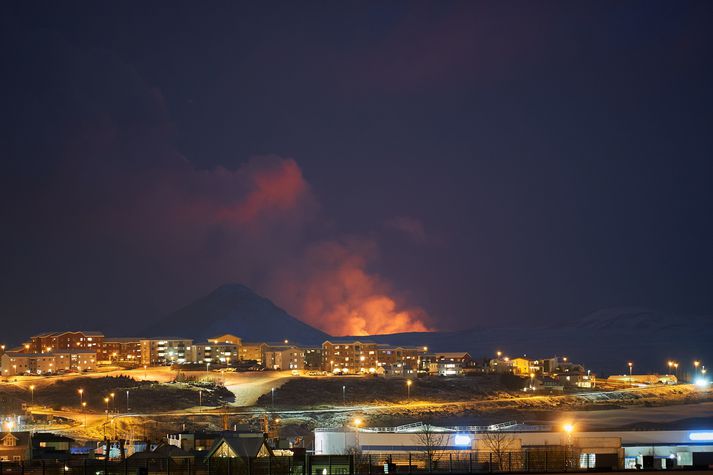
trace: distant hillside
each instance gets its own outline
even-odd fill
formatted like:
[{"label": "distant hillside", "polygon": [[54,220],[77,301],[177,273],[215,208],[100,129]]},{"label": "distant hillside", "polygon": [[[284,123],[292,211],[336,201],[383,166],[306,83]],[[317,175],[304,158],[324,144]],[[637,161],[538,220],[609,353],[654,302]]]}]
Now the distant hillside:
[{"label": "distant hillside", "polygon": [[566,355],[596,371],[606,373],[625,373],[628,361],[634,362],[636,372],[663,372],[667,370],[667,361],[674,358],[680,362],[679,373],[690,370],[693,359],[699,359],[713,367],[713,319],[706,316],[674,315],[662,314],[645,308],[609,308],[557,325],[527,325],[474,329],[456,332],[422,333],[409,333],[366,337],[374,341],[417,346],[427,345],[432,351],[447,351],[462,350],[470,352],[473,357],[492,356],[498,349],[512,356],[527,354],[530,358],[558,355]]},{"label": "distant hillside", "polygon": [[245,341],[281,341],[285,339],[306,344],[320,344],[330,336],[296,319],[267,299],[257,294],[249,288],[239,284],[228,284],[220,287],[206,296],[177,311],[170,314],[145,329],[144,335],[171,335],[191,337],[195,340],[201,340],[227,333],[235,334]]}]

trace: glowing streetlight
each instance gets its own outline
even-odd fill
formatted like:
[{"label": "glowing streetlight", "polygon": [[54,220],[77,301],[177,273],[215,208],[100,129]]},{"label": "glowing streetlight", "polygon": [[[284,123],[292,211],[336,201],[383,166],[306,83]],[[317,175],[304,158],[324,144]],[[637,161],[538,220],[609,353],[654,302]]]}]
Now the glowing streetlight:
[{"label": "glowing streetlight", "polygon": [[82,388],[78,389],[78,393],[80,396],[80,405],[84,405],[83,402],[83,396],[84,390],[85,389]]},{"label": "glowing streetlight", "polygon": [[406,383],[407,385],[407,399],[411,400],[410,399],[410,389],[413,383],[412,380],[408,379]]},{"label": "glowing streetlight", "polygon": [[83,416],[84,422],[84,427],[86,427],[86,407],[87,403],[86,402],[82,402],[81,404]]},{"label": "glowing streetlight", "polygon": [[629,373],[630,379],[629,377],[630,386],[633,386],[633,364],[632,362],[628,362]]},{"label": "glowing streetlight", "polygon": [[563,429],[565,433],[570,434],[574,431],[574,425],[570,423],[567,423],[563,425]]},{"label": "glowing streetlight", "polygon": [[34,393],[35,385],[30,385],[29,388],[31,392],[31,404],[34,405]]},{"label": "glowing streetlight", "polygon": [[115,394],[113,391],[110,395],[112,402],[112,408],[115,413],[116,411]]},{"label": "glowing streetlight", "polygon": [[[700,365],[700,361],[697,360],[693,362],[695,370],[695,375],[697,378],[698,373],[698,369]],[[694,379],[695,381],[695,378]]]},{"label": "glowing streetlight", "polygon": [[358,418],[355,418],[353,421],[354,426],[358,429],[362,424],[363,423],[362,419]]},{"label": "glowing streetlight", "polygon": [[501,351],[497,351],[496,354],[498,358],[499,360],[502,355],[502,352]]},{"label": "glowing streetlight", "polygon": [[275,399],[275,387],[272,387],[271,390],[271,404],[274,409]]},{"label": "glowing streetlight", "polygon": [[536,373],[532,372],[530,374],[530,388],[533,389],[534,389],[534,382],[535,374]]},{"label": "glowing streetlight", "polygon": [[109,402],[110,398],[108,397],[104,397],[104,399],[106,410],[105,408],[106,418],[108,422],[109,416]]}]

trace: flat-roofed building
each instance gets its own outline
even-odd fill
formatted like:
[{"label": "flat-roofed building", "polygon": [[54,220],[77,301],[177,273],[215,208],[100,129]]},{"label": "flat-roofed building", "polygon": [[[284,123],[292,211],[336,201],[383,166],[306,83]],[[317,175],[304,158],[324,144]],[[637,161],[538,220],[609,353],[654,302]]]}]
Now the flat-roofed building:
[{"label": "flat-roofed building", "polygon": [[157,337],[153,338],[141,339],[141,364],[146,365],[156,365],[185,364],[190,358],[190,354],[193,341],[189,339],[177,337]]},{"label": "flat-roofed building", "polygon": [[140,364],[141,360],[141,339],[134,337],[105,337],[103,342],[97,354],[97,361],[104,363],[119,363]]},{"label": "flat-roofed building", "polygon": [[322,366],[323,370],[335,373],[356,374],[360,373],[375,372],[378,365],[379,358],[378,353],[379,345],[372,342],[362,342],[358,340],[336,340],[332,341],[325,341],[322,345]]},{"label": "flat-roofed building", "polygon": [[264,342],[245,342],[241,344],[240,351],[240,360],[245,361],[256,361],[257,363],[262,365],[264,360],[264,351],[268,348],[268,344]]},{"label": "flat-roofed building", "polygon": [[235,363],[239,360],[240,352],[239,354],[240,346],[236,344],[228,342],[223,342],[207,341],[209,342],[195,343],[192,345],[188,362],[203,364],[208,363],[218,365],[231,365]]},{"label": "flat-roofed building", "polygon": [[263,366],[267,369],[280,370],[301,370],[305,368],[305,350],[297,346],[282,345],[280,346],[271,346],[266,349],[264,353],[264,362]]},{"label": "flat-roofed building", "polygon": [[47,374],[65,371],[92,371],[96,369],[96,353],[92,350],[68,350],[66,351],[39,353],[7,352],[0,357],[0,370],[5,377],[26,374]]}]

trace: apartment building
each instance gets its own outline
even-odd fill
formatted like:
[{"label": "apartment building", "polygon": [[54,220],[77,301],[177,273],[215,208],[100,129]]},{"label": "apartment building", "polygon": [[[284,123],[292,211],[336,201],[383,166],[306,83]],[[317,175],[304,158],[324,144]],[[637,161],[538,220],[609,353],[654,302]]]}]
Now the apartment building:
[{"label": "apartment building", "polygon": [[343,373],[350,374],[371,372],[375,372],[378,365],[379,357],[378,355],[379,345],[371,342],[351,341],[338,341],[325,341],[322,346],[322,369],[334,373]]},{"label": "apartment building", "polygon": [[27,353],[47,353],[55,351],[72,350],[94,350],[96,353],[102,346],[104,339],[104,333],[92,331],[65,331],[61,332],[48,332],[32,336],[29,341],[23,345],[22,350]]},{"label": "apartment building", "polygon": [[264,366],[266,369],[281,370],[300,370],[305,369],[305,350],[296,346],[290,346],[285,345],[281,346],[271,346],[266,349],[264,353]]},{"label": "apartment building", "polygon": [[259,364],[263,364],[264,360],[264,354],[269,345],[264,342],[259,342],[255,343],[242,343],[240,350],[240,360],[245,361],[255,361]]},{"label": "apartment building", "polygon": [[177,337],[159,337],[155,338],[140,339],[141,351],[141,364],[146,365],[168,365],[176,363],[183,364],[190,360],[191,355],[193,340]]},{"label": "apartment building", "polygon": [[103,342],[97,352],[97,360],[102,363],[120,363],[139,364],[141,361],[141,340],[138,338],[105,337]]},{"label": "apartment building", "polygon": [[44,374],[68,371],[92,371],[96,369],[96,352],[93,350],[67,350],[69,351],[39,353],[7,352],[0,357],[0,371],[4,377],[26,374]]},{"label": "apartment building", "polygon": [[191,347],[187,357],[187,362],[198,363],[203,364],[207,363],[219,365],[231,365],[237,362],[240,357],[240,345],[234,343],[216,340],[202,343],[196,343]]}]

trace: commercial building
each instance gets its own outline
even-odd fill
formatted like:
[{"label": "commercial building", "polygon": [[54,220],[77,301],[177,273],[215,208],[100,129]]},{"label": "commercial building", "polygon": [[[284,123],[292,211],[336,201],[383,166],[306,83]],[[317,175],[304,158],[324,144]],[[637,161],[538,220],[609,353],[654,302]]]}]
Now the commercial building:
[{"label": "commercial building", "polygon": [[475,463],[500,463],[507,459],[506,465],[499,468],[511,471],[525,471],[533,468],[541,470],[549,457],[549,470],[556,471],[564,468],[581,469],[590,468],[611,469],[707,467],[713,463],[713,430],[680,431],[670,430],[626,430],[578,432],[570,426],[570,431],[554,431],[512,423],[506,423],[493,426],[439,427],[417,423],[396,427],[315,429],[315,455],[341,454],[353,451],[367,455],[371,454],[390,455],[405,462],[429,451],[438,451],[442,460],[455,459],[460,460],[467,459]]},{"label": "commercial building", "polygon": [[183,364],[187,362],[191,355],[190,354],[192,344],[192,340],[178,337],[157,337],[157,338],[140,339],[141,349],[141,364],[146,365],[158,365]]}]

